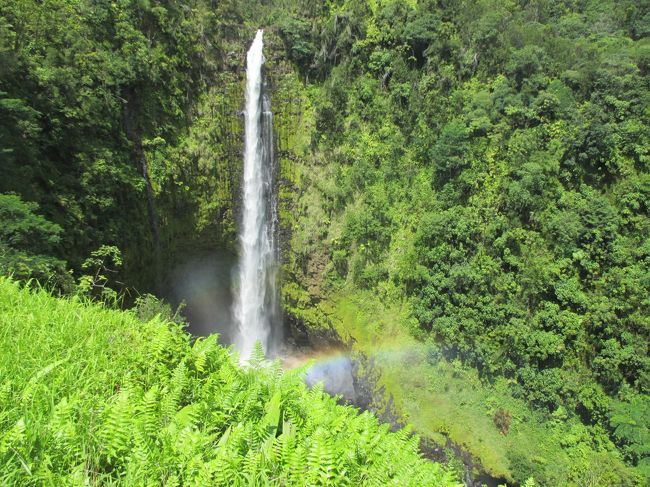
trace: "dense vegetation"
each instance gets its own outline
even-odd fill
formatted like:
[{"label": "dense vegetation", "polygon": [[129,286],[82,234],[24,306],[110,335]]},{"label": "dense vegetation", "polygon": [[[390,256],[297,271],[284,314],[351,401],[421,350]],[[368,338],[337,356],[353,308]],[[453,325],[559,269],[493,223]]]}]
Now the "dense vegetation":
[{"label": "dense vegetation", "polygon": [[[226,69],[228,44],[224,24],[241,21],[238,2],[220,2],[216,8],[206,1],[179,2],[55,0],[49,2],[4,0],[0,2],[0,159],[4,176],[0,182],[0,193],[14,193],[28,204],[21,212],[40,213],[58,227],[42,228],[40,233],[60,230],[56,239],[46,238],[30,247],[9,237],[1,243],[13,249],[3,265],[20,277],[41,276],[63,263],[79,273],[86,257],[103,245],[115,245],[125,253],[122,280],[141,289],[155,289],[166,265],[183,249],[210,239],[213,245],[224,245],[232,236],[232,212],[238,152],[233,152],[222,127],[224,113],[238,110],[237,95],[229,108],[222,103],[219,85],[239,80]],[[1,201],[3,217],[14,210],[20,203],[15,198]],[[71,280],[60,272],[57,286],[70,290]],[[17,252],[22,262],[33,261],[32,269],[15,265]],[[57,258],[56,264],[39,258],[44,252]],[[203,116],[211,111],[210,122]]]},{"label": "dense vegetation", "polygon": [[[280,200],[285,264],[284,305],[294,330],[332,325],[372,344],[400,337],[422,360],[422,366],[408,368],[400,361],[385,373],[406,402],[425,406],[430,388],[450,400],[450,413],[431,432],[453,435],[465,426],[454,411],[466,406],[504,439],[524,423],[531,424],[518,448],[488,441],[473,453],[485,462],[497,454],[500,475],[520,482],[532,474],[541,485],[635,485],[650,477],[650,130],[650,9],[646,2],[602,0],[357,0],[189,1],[0,0],[0,259],[0,273],[35,279],[59,292],[89,295],[114,303],[122,286],[154,291],[173,262],[201,247],[233,247],[241,140],[241,61],[254,28],[269,25],[267,50],[281,166]],[[131,383],[128,400],[135,407],[147,391]],[[474,390],[475,396],[454,395],[463,381]],[[422,375],[404,379],[405,370]]]},{"label": "dense vegetation", "polygon": [[43,291],[32,292],[0,277],[0,348],[4,351],[0,360],[0,482],[4,485],[244,485],[434,485],[447,486],[458,485],[440,465],[419,458],[417,437],[404,430],[392,434],[369,413],[339,405],[318,387],[308,390],[297,371],[284,374],[279,363],[266,363],[258,353],[250,368],[242,369],[233,360],[229,350],[218,345],[214,336],[192,342],[180,326],[155,317],[149,321],[139,321],[133,312],[112,311],[75,300],[55,299]]},{"label": "dense vegetation", "polygon": [[[564,408],[588,425],[595,442],[608,434],[628,463],[650,476],[649,398],[650,386],[650,206],[650,153],[649,12],[647,4],[635,2],[571,1],[445,1],[333,2],[325,9],[298,8],[278,20],[289,54],[313,90],[314,124],[311,187],[295,237],[293,273],[312,297],[289,288],[292,303],[317,302],[328,292],[314,293],[313,279],[322,279],[335,289],[369,289],[385,300],[406,301],[414,322],[406,319],[405,326],[429,347],[429,361],[457,359],[478,370],[486,384],[505,377],[513,395],[550,414]],[[543,463],[537,476],[545,477]]]}]

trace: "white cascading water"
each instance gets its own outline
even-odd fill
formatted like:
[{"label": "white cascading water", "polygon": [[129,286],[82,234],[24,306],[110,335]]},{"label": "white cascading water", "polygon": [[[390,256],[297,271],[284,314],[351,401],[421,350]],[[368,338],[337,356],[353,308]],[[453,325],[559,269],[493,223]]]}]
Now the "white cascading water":
[{"label": "white cascading water", "polygon": [[238,329],[236,344],[242,361],[247,361],[257,341],[261,343],[266,354],[268,352],[272,325],[277,313],[278,303],[276,286],[277,262],[276,236],[277,206],[273,189],[274,165],[272,117],[269,100],[264,93],[262,66],[264,62],[263,49],[263,31],[259,29],[247,54],[246,78],[245,139],[243,189],[243,208],[239,241],[240,245],[239,268],[239,288],[235,298],[234,314]]}]

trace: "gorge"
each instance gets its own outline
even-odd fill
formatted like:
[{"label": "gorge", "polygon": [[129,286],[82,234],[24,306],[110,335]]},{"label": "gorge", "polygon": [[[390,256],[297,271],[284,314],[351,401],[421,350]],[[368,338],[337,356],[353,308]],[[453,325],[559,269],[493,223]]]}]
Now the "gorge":
[{"label": "gorge", "polygon": [[[72,474],[71,465],[92,464],[93,471],[116,484],[137,472],[195,480],[218,464],[246,486],[243,454],[251,471],[297,483],[295,465],[317,459],[342,483],[343,472],[363,476],[366,456],[353,457],[335,424],[360,432],[356,440],[383,459],[382,446],[364,444],[367,418],[378,417],[396,433],[381,440],[404,450],[414,477],[426,471],[439,479],[506,483],[510,485],[643,486],[650,476],[649,317],[650,282],[648,8],[639,1],[368,0],[169,1],[4,0],[0,12],[0,274],[36,291],[31,297],[0,280],[3,323],[40,319],[38,328],[1,327],[6,352],[0,355],[0,437],[0,479]],[[89,389],[106,392],[100,405],[65,381],[85,364],[116,364],[86,377]],[[370,413],[330,408],[317,383]],[[123,421],[128,412],[128,438],[91,428]],[[416,463],[404,442],[429,457],[448,463]],[[231,364],[221,346],[238,352],[241,364]],[[402,428],[408,424],[423,439],[418,446]],[[137,464],[139,458],[157,458],[154,469]],[[72,351],[88,346],[98,360]],[[290,377],[305,374],[310,390]],[[43,407],[40,417],[22,396]],[[103,314],[97,304],[125,314]],[[47,300],[37,286],[60,298]],[[86,316],[75,333],[76,314]],[[29,348],[29,331],[40,344]],[[84,431],[71,418],[84,418]]]}]

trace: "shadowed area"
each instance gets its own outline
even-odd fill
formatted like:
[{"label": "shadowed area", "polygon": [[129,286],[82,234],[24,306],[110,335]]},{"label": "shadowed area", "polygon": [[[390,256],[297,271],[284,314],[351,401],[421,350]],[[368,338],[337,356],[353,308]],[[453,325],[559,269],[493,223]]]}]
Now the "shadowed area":
[{"label": "shadowed area", "polygon": [[178,264],[168,276],[165,283],[165,296],[174,306],[178,306],[181,302],[185,302],[185,306],[182,312],[189,323],[188,330],[193,336],[204,336],[214,333],[220,334],[220,342],[226,344],[232,343],[234,339],[232,308],[233,299],[231,285],[236,267],[236,256],[226,251],[219,252],[208,252],[185,260]]}]

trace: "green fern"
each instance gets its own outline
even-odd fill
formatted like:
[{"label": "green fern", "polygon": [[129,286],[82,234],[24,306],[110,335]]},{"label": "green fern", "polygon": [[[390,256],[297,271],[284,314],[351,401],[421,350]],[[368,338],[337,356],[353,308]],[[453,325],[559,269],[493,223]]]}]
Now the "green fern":
[{"label": "green fern", "polygon": [[183,394],[188,382],[186,362],[181,362],[174,370],[170,381],[163,396],[163,399],[161,405],[161,411],[163,420],[168,423],[175,414],[179,407]]},{"label": "green fern", "polygon": [[255,343],[248,362],[251,367],[255,369],[260,367],[264,364],[266,359],[264,349],[260,341],[256,341]]},{"label": "green fern", "polygon": [[[254,366],[239,367],[228,349],[218,346],[213,338],[193,342],[178,326],[155,319],[143,324],[132,315],[74,301],[56,300],[39,291],[35,295],[0,278],[0,318],[9,314],[8,325],[18,336],[0,335],[0,343],[10,359],[1,361],[0,412],[0,482],[9,485],[215,485],[224,486],[275,485],[297,486],[328,485],[455,485],[449,474],[418,457],[416,437],[405,431],[393,435],[372,416],[341,405],[324,393],[320,384],[308,390],[299,373],[283,373],[279,364],[266,362],[258,352]],[[36,336],[43,347],[31,347]]]},{"label": "green fern", "polygon": [[109,462],[117,459],[129,450],[131,440],[132,426],[132,419],[135,412],[131,399],[131,391],[127,388],[123,388],[108,407],[105,413],[105,418],[101,433],[102,445],[105,455]]},{"label": "green fern", "polygon": [[302,444],[297,444],[294,449],[290,454],[285,468],[288,472],[289,485],[306,485],[307,479],[306,475],[308,470],[307,461],[307,455],[305,448]]},{"label": "green fern", "polygon": [[10,450],[14,450],[20,447],[24,443],[25,439],[26,426],[24,418],[19,418],[16,422],[9,430],[5,432],[0,440],[0,456],[6,455]]},{"label": "green fern", "polygon": [[72,458],[80,458],[82,453],[80,447],[78,433],[76,429],[74,414],[75,403],[64,397],[54,408],[48,426],[52,443],[52,447],[61,452],[61,454],[72,457],[67,461],[72,461]]},{"label": "green fern", "polygon": [[328,436],[323,429],[319,428],[315,432],[311,437],[309,449],[307,455],[308,479],[310,485],[332,485],[336,479],[338,483],[344,480],[338,465],[335,459],[336,457],[334,448]]},{"label": "green fern", "polygon": [[143,431],[150,437],[153,437],[160,428],[159,413],[159,386],[156,384],[151,387],[144,395],[141,402],[136,409],[138,413],[138,418],[142,426]]},{"label": "green fern", "polygon": [[0,387],[0,410],[9,409],[10,401],[12,397],[12,381],[6,378]]},{"label": "green fern", "polygon": [[281,424],[282,414],[282,396],[281,391],[277,390],[275,393],[266,404],[265,409],[265,414],[261,419],[258,426],[258,432],[261,439],[265,440],[271,437],[275,437]]}]

